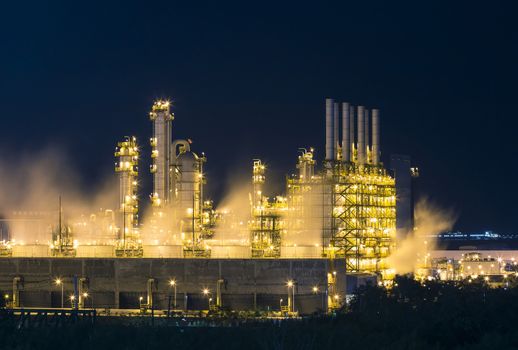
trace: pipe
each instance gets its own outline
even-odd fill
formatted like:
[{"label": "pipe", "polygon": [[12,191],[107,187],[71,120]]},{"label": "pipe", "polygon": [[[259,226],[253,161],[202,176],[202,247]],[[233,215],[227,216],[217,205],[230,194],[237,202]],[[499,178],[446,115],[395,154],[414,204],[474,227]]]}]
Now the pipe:
[{"label": "pipe", "polygon": [[357,122],[358,128],[357,126],[358,150],[357,162],[360,166],[365,164],[365,132],[364,127],[365,129],[364,114],[364,107],[362,106],[358,106],[357,109]]},{"label": "pipe", "polygon": [[369,164],[369,155],[371,150],[370,143],[370,134],[369,130],[370,118],[370,112],[367,108],[364,111],[364,120],[365,128],[364,132],[365,138],[365,162]]},{"label": "pipe", "polygon": [[190,152],[191,150],[189,141],[181,139],[177,139],[172,142],[172,146],[171,146],[173,162],[176,162],[176,157],[177,159],[180,154],[180,150],[178,146],[182,146],[183,148],[182,152]]},{"label": "pipe", "polygon": [[334,159],[334,142],[333,137],[334,139],[333,124],[333,114],[334,100],[326,97],[326,155],[325,159],[329,161]]},{"label": "pipe", "polygon": [[334,104],[333,115],[334,115],[333,122],[333,126],[334,150],[333,159],[338,159],[338,153],[337,155],[338,150],[339,140],[339,103],[335,102]]},{"label": "pipe", "polygon": [[349,129],[350,149],[350,159],[353,163],[355,160],[354,152],[355,136],[355,110],[354,106],[351,105],[349,108]]},{"label": "pipe", "polygon": [[349,123],[349,103],[345,102],[342,105],[342,162],[350,162],[351,156],[350,158],[351,148],[351,143],[349,131],[350,126]]},{"label": "pipe", "polygon": [[372,162],[374,165],[378,165],[380,161],[380,152],[379,148],[380,136],[379,113],[379,109],[373,109],[372,112]]}]

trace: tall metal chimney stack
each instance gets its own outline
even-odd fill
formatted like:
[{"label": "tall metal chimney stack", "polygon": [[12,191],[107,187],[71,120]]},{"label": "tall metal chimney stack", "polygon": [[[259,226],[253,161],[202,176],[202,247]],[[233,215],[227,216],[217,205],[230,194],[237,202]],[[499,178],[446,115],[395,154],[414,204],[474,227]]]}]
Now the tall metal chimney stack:
[{"label": "tall metal chimney stack", "polygon": [[355,144],[355,110],[354,106],[350,105],[349,110],[349,117],[350,121],[349,122],[349,129],[350,149],[350,159],[351,161],[355,161],[354,153],[354,149],[353,145]]},{"label": "tall metal chimney stack", "polygon": [[334,111],[334,100],[326,97],[326,155],[325,160],[334,160],[335,149],[334,144],[335,144],[334,137],[333,122],[334,114],[333,109]]},{"label": "tall metal chimney stack", "polygon": [[349,115],[349,103],[345,102],[342,105],[342,162],[350,162],[351,158],[351,143],[349,130],[350,126]]},{"label": "tall metal chimney stack", "polygon": [[365,128],[364,132],[365,138],[365,161],[367,164],[369,160],[368,157],[369,151],[372,151],[370,140],[370,133],[369,129],[370,119],[370,112],[367,108],[364,111],[364,120]]},{"label": "tall metal chimney stack", "polygon": [[334,150],[333,159],[338,159],[338,153],[337,155],[338,150],[338,146],[340,141],[339,136],[339,125],[340,127],[339,120],[339,103],[335,102],[334,105],[333,109],[334,115],[333,123],[334,137]]},{"label": "tall metal chimney stack", "polygon": [[357,153],[358,155],[357,163],[360,165],[365,165],[365,132],[364,111],[364,107],[362,106],[358,106],[357,109],[357,122],[358,128],[357,127],[358,151]]},{"label": "tall metal chimney stack", "polygon": [[379,110],[377,109],[373,109],[372,112],[372,162],[374,165],[378,165],[380,161],[380,152],[379,147],[380,135],[379,114]]}]

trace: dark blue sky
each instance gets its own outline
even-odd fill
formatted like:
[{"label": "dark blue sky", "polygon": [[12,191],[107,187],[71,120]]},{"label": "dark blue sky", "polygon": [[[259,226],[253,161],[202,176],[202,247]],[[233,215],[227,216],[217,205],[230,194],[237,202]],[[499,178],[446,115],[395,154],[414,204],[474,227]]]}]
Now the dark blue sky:
[{"label": "dark blue sky", "polygon": [[[175,137],[193,138],[195,150],[207,152],[209,190],[216,198],[224,194],[229,178],[250,172],[250,159],[260,157],[269,164],[276,190],[282,190],[283,174],[293,170],[298,147],[315,146],[321,160],[324,138],[324,100],[326,96],[382,109],[382,157],[387,160],[390,153],[409,153],[421,169],[420,192],[459,213],[457,228],[464,230],[492,229],[517,233],[518,190],[514,183],[518,168],[516,161],[516,109],[518,46],[517,8],[511,2],[412,1],[395,3],[389,1],[325,2],[176,2],[122,1],[118,2],[62,1],[49,5],[34,1],[1,5],[0,14],[0,101],[2,120],[0,131],[0,155],[30,153],[49,145],[61,147],[74,158],[74,166],[83,172],[86,185],[95,183],[113,170],[113,146],[123,135],[136,134],[145,145],[144,152],[149,153],[147,141],[152,129],[146,115],[155,97],[172,97],[176,104]],[[141,172],[149,179],[146,163]]]}]

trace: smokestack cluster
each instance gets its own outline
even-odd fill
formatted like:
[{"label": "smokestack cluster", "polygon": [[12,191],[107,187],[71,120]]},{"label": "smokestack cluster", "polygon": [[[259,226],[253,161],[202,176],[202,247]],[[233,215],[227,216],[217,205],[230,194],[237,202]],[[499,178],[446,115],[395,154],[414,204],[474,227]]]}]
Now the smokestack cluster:
[{"label": "smokestack cluster", "polygon": [[[370,110],[362,106],[355,107],[346,102],[340,103],[330,98],[326,98],[326,155],[325,159],[328,161],[336,161],[340,160],[346,163],[351,162],[361,165],[369,164],[377,166],[380,162],[380,144],[379,139],[380,135],[379,124],[379,109],[374,109]],[[340,129],[341,131],[341,141],[340,138]]]}]

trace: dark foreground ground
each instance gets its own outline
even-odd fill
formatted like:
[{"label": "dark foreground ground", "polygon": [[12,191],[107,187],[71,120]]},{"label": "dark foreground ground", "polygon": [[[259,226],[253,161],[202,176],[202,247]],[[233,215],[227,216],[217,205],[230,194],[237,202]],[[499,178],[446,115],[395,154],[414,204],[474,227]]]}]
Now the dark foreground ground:
[{"label": "dark foreground ground", "polygon": [[147,320],[142,325],[100,318],[94,325],[86,323],[53,327],[40,327],[18,328],[14,319],[4,316],[0,321],[0,349],[215,349],[452,349],[518,349],[518,288],[513,280],[507,289],[490,289],[480,281],[460,285],[432,283],[421,285],[408,278],[399,278],[396,286],[390,292],[373,286],[360,290],[348,309],[339,312],[333,317],[273,322],[261,322],[249,321],[238,327],[181,327],[163,324],[152,327]]}]

